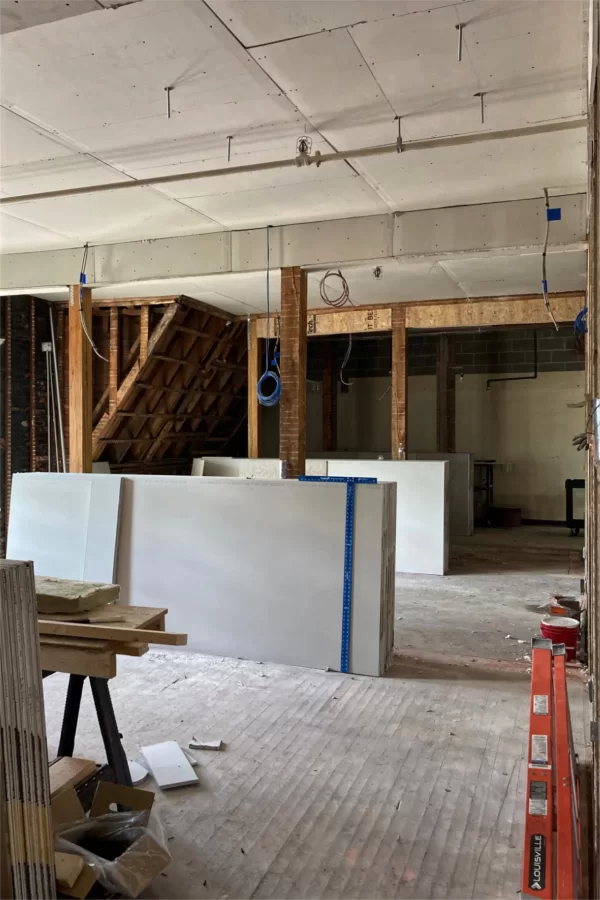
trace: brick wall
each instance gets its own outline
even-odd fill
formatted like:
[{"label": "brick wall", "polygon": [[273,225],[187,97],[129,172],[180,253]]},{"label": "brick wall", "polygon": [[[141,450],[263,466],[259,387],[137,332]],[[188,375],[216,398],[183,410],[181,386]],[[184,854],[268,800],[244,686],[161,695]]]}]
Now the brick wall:
[{"label": "brick wall", "polygon": [[[500,329],[493,331],[456,333],[456,374],[527,374],[533,370],[533,329]],[[583,371],[584,358],[576,353],[572,326],[562,326],[558,333],[552,326],[537,328],[538,346],[538,368],[540,372],[563,371]],[[349,378],[389,376],[391,371],[391,335],[385,334],[380,336],[354,337],[351,356],[345,372]],[[430,375],[436,373],[436,354],[439,337],[434,334],[408,334],[408,375]],[[331,342],[335,369],[337,373],[344,358],[348,345],[348,337],[332,339],[312,338],[308,341],[308,379],[321,380],[327,340]]]}]

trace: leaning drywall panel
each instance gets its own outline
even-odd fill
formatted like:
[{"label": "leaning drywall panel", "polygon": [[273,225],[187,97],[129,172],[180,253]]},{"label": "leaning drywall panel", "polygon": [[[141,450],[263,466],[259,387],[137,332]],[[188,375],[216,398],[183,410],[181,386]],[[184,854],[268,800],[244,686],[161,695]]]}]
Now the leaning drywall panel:
[{"label": "leaning drywall panel", "polygon": [[395,482],[397,486],[396,503],[396,571],[403,573],[445,575],[448,570],[448,533],[447,529],[448,481],[448,464],[444,462],[341,460],[330,459],[328,463],[328,476],[374,477],[380,481]]},{"label": "leaning drywall panel", "polygon": [[114,582],[121,490],[121,476],[112,475],[47,473],[23,473],[14,475],[12,483],[11,505],[7,544],[7,556],[12,559],[33,560],[37,575],[107,583]]},{"label": "leaning drywall panel", "polygon": [[469,453],[409,453],[409,460],[445,460],[450,463],[449,478],[449,515],[450,531],[451,535],[472,536],[474,528],[474,455]]},{"label": "leaning drywall panel", "polygon": [[[339,670],[340,662],[346,495],[346,485],[202,477],[131,476],[124,478],[117,576],[125,603],[168,606],[170,627],[188,632],[188,647],[199,652]],[[391,553],[383,539],[384,506],[392,486],[360,485],[357,489],[351,670],[357,674],[378,675],[383,671],[380,649],[383,609],[389,606],[389,586],[383,582],[384,558]]]}]

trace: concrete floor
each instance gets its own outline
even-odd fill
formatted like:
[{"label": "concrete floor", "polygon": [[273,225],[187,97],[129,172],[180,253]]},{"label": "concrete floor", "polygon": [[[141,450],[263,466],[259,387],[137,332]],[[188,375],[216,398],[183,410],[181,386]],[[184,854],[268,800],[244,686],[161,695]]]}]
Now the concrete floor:
[{"label": "concrete floor", "polygon": [[[456,573],[447,579],[399,580],[398,633],[401,640],[437,653],[436,664],[404,657],[384,678],[376,679],[290,667],[185,654],[151,653],[140,659],[120,657],[118,677],[110,683],[114,705],[128,755],[139,760],[142,745],[174,738],[185,747],[192,737],[225,740],[224,753],[196,752],[200,785],[157,794],[157,803],[174,861],[143,896],[159,898],[513,898],[519,889],[527,748],[529,679],[525,672],[488,671],[482,666],[447,665],[438,653],[450,645],[457,651],[506,659],[512,645],[503,636],[491,638],[485,628],[528,634],[538,616],[525,609],[557,589],[573,592],[574,575],[565,574],[565,559],[551,575],[536,560],[536,568],[521,570],[518,556],[499,575],[497,541],[489,565],[487,548],[479,548],[475,539],[473,559],[455,556]],[[89,691],[85,690],[76,754],[103,760],[102,746]],[[50,754],[56,751],[67,678],[59,674],[45,681]],[[589,702],[582,684],[573,681],[570,690],[574,738],[581,747]],[[461,641],[461,621],[472,625]],[[441,644],[442,629],[452,638]]]}]

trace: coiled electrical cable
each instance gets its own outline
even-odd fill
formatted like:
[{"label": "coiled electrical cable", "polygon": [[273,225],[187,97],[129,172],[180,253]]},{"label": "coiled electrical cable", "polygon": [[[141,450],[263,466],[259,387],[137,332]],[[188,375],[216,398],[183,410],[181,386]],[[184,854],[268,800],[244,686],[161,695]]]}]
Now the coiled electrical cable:
[{"label": "coiled electrical cable", "polygon": [[[279,403],[281,395],[281,381],[278,373],[270,367],[269,349],[270,347],[269,331],[270,317],[270,250],[269,237],[270,225],[266,227],[267,243],[266,254],[267,258],[266,279],[266,303],[267,311],[266,321],[265,362],[265,370],[257,382],[256,391],[257,397],[260,404],[265,407],[271,407],[275,406]],[[270,381],[274,385],[270,393],[265,393],[263,388]]]},{"label": "coiled electrical cable", "polygon": [[[320,282],[320,294],[321,298],[326,305],[336,308],[341,308],[347,304],[353,305],[350,299],[349,287],[347,281],[340,271],[328,270],[322,278]],[[340,283],[340,292],[338,296],[333,298],[329,296],[327,281],[333,279],[339,279]]]}]

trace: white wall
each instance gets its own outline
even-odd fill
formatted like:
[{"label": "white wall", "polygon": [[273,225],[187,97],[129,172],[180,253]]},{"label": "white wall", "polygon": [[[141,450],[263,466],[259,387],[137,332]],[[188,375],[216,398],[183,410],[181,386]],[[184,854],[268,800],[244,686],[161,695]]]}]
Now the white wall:
[{"label": "white wall", "polygon": [[[564,483],[567,478],[582,478],[584,458],[571,445],[572,437],[586,428],[583,410],[567,408],[567,404],[580,402],[584,396],[584,372],[543,372],[534,380],[494,383],[486,390],[487,375],[466,375],[456,381],[456,452],[473,452],[477,457],[494,459],[509,469],[496,471],[495,500],[498,505],[522,507],[523,518],[564,520]],[[356,379],[346,394],[338,393],[338,451],[386,453],[390,452],[390,377]],[[408,452],[436,452],[436,379],[433,374],[408,378]],[[322,394],[309,388],[307,395],[307,451],[322,454]],[[263,410],[262,456],[278,456],[278,409]]]}]

